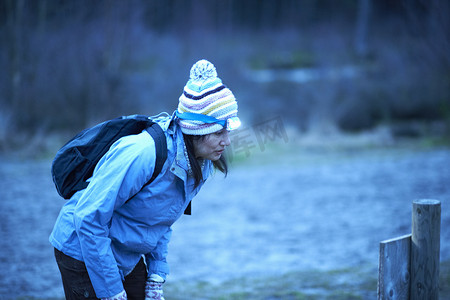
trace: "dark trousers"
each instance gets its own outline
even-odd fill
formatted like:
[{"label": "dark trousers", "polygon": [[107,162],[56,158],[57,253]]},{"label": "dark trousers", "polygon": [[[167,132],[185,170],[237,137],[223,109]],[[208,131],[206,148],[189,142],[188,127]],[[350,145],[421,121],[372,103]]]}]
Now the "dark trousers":
[{"label": "dark trousers", "polygon": [[[66,255],[55,248],[55,257],[61,274],[66,300],[87,299],[97,299],[94,289],[91,282],[84,262],[75,259]],[[145,300],[145,286],[147,275],[146,267],[142,258],[131,273],[125,277],[125,281],[123,282],[125,291],[126,291],[128,300]]]}]

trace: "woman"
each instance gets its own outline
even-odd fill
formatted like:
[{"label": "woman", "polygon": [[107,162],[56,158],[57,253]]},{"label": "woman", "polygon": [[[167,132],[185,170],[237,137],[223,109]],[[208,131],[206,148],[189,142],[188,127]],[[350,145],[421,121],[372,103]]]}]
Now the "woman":
[{"label": "woman", "polygon": [[63,206],[50,237],[50,242],[55,248],[55,256],[61,273],[66,299],[163,299],[162,286],[169,271],[166,259],[171,232],[171,225],[181,216],[214,168],[226,174],[227,165],[222,152],[230,143],[228,132],[241,125],[237,115],[237,102],[231,91],[223,85],[212,63],[201,59],[191,68],[190,77],[179,100],[178,110],[172,115],[155,119],[166,134],[168,156],[161,172],[150,185],[143,187],[152,175],[155,163],[155,149],[153,140],[147,131],[119,139],[102,158],[97,165],[87,188],[78,192]]}]

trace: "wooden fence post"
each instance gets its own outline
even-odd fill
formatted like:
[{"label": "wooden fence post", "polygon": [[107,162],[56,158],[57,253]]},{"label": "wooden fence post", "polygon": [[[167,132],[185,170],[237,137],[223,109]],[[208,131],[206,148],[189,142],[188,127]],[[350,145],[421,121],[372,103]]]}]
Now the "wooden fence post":
[{"label": "wooden fence post", "polygon": [[410,234],[393,239],[387,240],[380,242],[379,263],[379,269],[377,294],[379,300],[410,300],[410,256],[411,234]]},{"label": "wooden fence post", "polygon": [[410,298],[413,300],[423,299],[424,300],[437,300],[439,297],[439,282],[440,236],[441,208],[441,204],[439,200],[424,199],[413,201],[412,220],[411,255],[411,283]]}]

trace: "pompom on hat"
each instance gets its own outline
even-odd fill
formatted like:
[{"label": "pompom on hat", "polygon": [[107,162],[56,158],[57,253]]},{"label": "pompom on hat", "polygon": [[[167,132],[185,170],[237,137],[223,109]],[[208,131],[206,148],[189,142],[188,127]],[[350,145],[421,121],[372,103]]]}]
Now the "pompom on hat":
[{"label": "pompom on hat", "polygon": [[193,65],[190,71],[190,78],[185,86],[182,94],[179,99],[179,104],[176,114],[178,118],[178,122],[184,134],[195,135],[206,135],[220,130],[225,127],[230,131],[240,126],[240,122],[237,116],[238,108],[236,100],[232,92],[223,84],[221,79],[218,77],[216,69],[213,64],[206,60],[202,59]]}]

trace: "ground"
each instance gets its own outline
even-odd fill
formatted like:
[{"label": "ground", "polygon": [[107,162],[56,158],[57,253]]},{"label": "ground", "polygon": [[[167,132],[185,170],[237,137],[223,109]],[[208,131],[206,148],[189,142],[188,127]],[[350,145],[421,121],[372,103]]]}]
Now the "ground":
[{"label": "ground", "polygon": [[[174,225],[168,260],[171,268],[165,290],[167,299],[376,299],[377,286],[379,241],[411,233],[411,211],[413,199],[432,198],[441,200],[441,269],[448,280],[450,253],[450,152],[449,147],[428,147],[421,145],[370,147],[304,147],[300,142],[291,141],[274,146],[254,148],[252,153],[233,159],[227,179],[217,173],[204,187],[194,201],[192,216],[184,216]],[[54,189],[50,173],[50,159],[29,160],[2,156],[0,160],[0,270],[0,299],[63,299],[62,286],[48,237],[63,202]],[[448,293],[448,285],[440,285]]]}]

